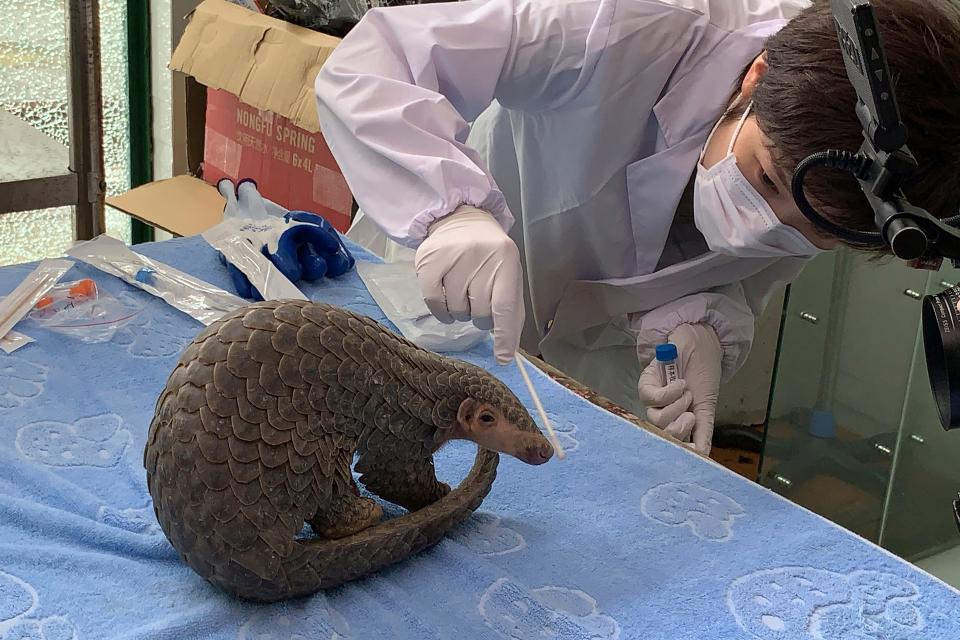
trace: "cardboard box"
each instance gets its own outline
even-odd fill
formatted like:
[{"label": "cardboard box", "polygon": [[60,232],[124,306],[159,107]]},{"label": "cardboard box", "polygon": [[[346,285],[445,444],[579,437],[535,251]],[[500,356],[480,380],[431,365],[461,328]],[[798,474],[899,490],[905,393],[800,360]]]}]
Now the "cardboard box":
[{"label": "cardboard box", "polygon": [[[313,89],[315,76],[340,39],[252,12],[225,0],[204,0],[195,10],[170,60],[170,69],[189,75],[193,89],[187,91],[188,166],[208,184],[212,194],[199,198],[200,187],[195,180],[156,181],[108,199],[107,203],[141,220],[177,235],[193,235],[221,221],[223,201],[213,186],[222,177],[255,179],[263,196],[289,209],[310,211],[325,216],[339,231],[346,231],[350,223],[353,200],[348,186],[320,132]],[[198,199],[189,216],[164,202],[187,204],[192,197]],[[212,202],[218,202],[219,211],[207,211]]]},{"label": "cardboard box", "polygon": [[135,218],[175,235],[188,236],[199,234],[221,222],[223,218],[224,199],[215,188],[200,179],[187,175],[182,175],[170,179],[155,181],[108,199],[109,204]]},{"label": "cardboard box", "polygon": [[210,89],[207,98],[203,177],[208,183],[214,185],[223,177],[231,178],[235,183],[246,176],[255,179],[263,196],[292,210],[305,210],[322,215],[341,231],[345,231],[350,221],[352,194],[321,134],[307,131],[281,115],[253,108],[226,91]]}]

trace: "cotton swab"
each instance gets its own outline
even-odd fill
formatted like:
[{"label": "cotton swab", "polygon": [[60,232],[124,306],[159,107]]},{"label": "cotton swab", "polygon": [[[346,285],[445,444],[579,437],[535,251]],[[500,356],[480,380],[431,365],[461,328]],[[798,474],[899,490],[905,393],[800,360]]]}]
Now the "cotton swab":
[{"label": "cotton swab", "polygon": [[523,364],[519,353],[515,353],[515,361],[518,368],[532,398],[542,422],[547,430],[549,438],[559,459],[565,459],[565,453],[555,433],[544,409]]}]

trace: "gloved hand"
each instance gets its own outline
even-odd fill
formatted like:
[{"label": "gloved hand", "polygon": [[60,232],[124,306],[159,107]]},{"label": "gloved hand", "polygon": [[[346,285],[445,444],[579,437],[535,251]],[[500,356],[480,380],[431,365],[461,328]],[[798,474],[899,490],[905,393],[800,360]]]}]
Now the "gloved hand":
[{"label": "gloved hand", "polygon": [[[302,280],[314,281],[324,277],[336,277],[354,268],[355,260],[332,225],[319,215],[302,211],[288,211],[261,197],[253,180],[243,180],[238,185],[235,199],[225,194],[228,203],[224,214],[239,220],[238,231],[243,239],[269,259],[290,282],[296,284]],[[261,293],[251,285],[247,277],[220,253],[219,258],[227,268],[238,294],[243,297],[263,300]],[[221,180],[217,187],[222,192],[233,192],[224,185],[232,186],[229,180]]]},{"label": "gloved hand", "polygon": [[722,350],[716,333],[713,328],[703,324],[683,324],[671,333],[668,340],[677,347],[679,374],[681,379],[668,385],[663,384],[659,363],[654,359],[641,374],[638,387],[641,400],[647,408],[647,419],[656,426],[683,442],[693,441],[696,450],[706,456],[711,450],[715,416],[721,376]]},{"label": "gloved hand", "polygon": [[415,254],[415,267],[425,303],[433,315],[445,324],[472,319],[477,327],[484,330],[493,329],[494,349],[498,362],[504,364],[512,360],[519,347],[520,336],[525,317],[523,304],[522,273],[519,250],[491,214],[471,206],[462,206],[450,215],[435,222]]}]

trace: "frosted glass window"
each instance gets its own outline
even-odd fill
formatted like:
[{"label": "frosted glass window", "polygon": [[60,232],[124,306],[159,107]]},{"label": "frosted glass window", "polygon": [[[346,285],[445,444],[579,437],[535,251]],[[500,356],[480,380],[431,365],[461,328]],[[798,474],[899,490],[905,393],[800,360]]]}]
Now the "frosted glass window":
[{"label": "frosted glass window", "polygon": [[172,49],[172,8],[170,0],[150,0],[151,38],[151,79],[153,134],[153,178],[157,180],[173,177],[173,118],[172,73],[167,67]]},{"label": "frosted glass window", "polygon": [[[50,0],[3,0],[0,4],[0,109],[15,116],[64,146],[69,142],[67,112],[68,95],[66,23],[65,2]],[[104,113],[104,139],[105,169],[108,195],[129,189],[129,150],[127,81],[126,0],[101,0],[101,54]],[[0,264],[10,264],[60,254],[71,244],[73,230],[72,207],[60,207],[39,212],[23,212],[0,215]],[[106,213],[108,233],[130,242],[130,222],[127,216],[108,208]],[[4,180],[35,175],[28,166],[12,168],[14,176],[5,175]],[[59,157],[46,159],[48,163],[66,172],[66,164]]]},{"label": "frosted glass window", "polygon": [[[104,157],[108,196],[130,189],[129,109],[126,26],[126,0],[100,0],[101,20],[101,56],[104,123]],[[107,207],[106,212],[107,233],[129,242],[131,238],[130,218],[126,215]]]}]

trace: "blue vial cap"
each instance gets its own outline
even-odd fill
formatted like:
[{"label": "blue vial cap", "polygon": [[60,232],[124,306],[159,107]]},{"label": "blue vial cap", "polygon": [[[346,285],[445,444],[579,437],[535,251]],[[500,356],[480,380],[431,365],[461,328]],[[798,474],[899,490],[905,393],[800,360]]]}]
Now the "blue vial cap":
[{"label": "blue vial cap", "polygon": [[139,282],[147,284],[150,284],[153,278],[153,270],[145,267],[138,270],[138,271],[135,275],[135,279]]},{"label": "blue vial cap", "polygon": [[678,352],[676,346],[670,343],[666,343],[657,346],[655,351],[657,360],[663,362],[668,362],[676,360],[678,356]]}]

